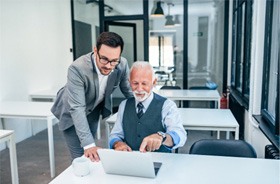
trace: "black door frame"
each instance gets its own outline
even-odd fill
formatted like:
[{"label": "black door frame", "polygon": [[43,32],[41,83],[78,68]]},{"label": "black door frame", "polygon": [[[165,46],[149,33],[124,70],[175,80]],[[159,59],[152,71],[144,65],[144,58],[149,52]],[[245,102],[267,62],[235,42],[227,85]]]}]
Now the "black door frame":
[{"label": "black door frame", "polygon": [[136,25],[135,23],[119,22],[109,21],[105,20],[104,23],[104,31],[109,31],[109,26],[112,25],[127,27],[132,27],[133,31],[133,49],[134,55],[133,57],[135,62],[137,59],[137,44],[136,33],[137,35],[136,30]]}]

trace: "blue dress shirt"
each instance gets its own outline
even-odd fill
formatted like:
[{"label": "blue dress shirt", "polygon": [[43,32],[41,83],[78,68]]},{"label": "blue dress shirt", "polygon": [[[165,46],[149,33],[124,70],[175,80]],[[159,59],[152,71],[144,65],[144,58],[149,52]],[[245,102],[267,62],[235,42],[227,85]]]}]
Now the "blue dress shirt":
[{"label": "blue dress shirt", "polygon": [[[174,145],[172,148],[173,149],[184,146],[185,143],[187,138],[185,129],[183,127],[181,117],[178,111],[176,104],[172,101],[168,99],[166,99],[161,110],[162,114],[162,124],[165,129],[166,129],[166,133],[170,135],[172,137]],[[117,119],[109,137],[109,144],[110,148],[113,148],[114,143],[117,141],[123,141],[124,139],[124,135],[122,123],[123,119],[123,115],[126,103],[127,100],[123,100],[120,105],[118,112]],[[143,111],[145,113],[150,104],[153,99],[154,95],[152,92],[151,94],[146,100],[142,102],[143,106],[144,106]],[[137,104],[139,103],[136,99],[135,108],[137,114]],[[158,110],[160,109],[156,109],[154,110]]]}]

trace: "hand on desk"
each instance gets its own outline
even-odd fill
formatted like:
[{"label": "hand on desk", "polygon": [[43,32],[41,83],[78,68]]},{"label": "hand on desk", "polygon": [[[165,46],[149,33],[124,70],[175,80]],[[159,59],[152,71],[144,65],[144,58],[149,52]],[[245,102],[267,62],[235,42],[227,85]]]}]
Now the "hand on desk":
[{"label": "hand on desk", "polygon": [[89,158],[92,162],[98,162],[100,159],[97,152],[97,149],[103,149],[100,147],[90,147],[92,148],[85,149],[84,152],[85,157]]},{"label": "hand on desk", "polygon": [[162,140],[163,138],[157,134],[154,134],[150,135],[144,138],[140,146],[140,152],[153,151],[158,150],[160,147],[162,143]]},{"label": "hand on desk", "polygon": [[132,151],[132,150],[126,143],[119,141],[115,143],[114,148],[115,150],[120,151]]}]

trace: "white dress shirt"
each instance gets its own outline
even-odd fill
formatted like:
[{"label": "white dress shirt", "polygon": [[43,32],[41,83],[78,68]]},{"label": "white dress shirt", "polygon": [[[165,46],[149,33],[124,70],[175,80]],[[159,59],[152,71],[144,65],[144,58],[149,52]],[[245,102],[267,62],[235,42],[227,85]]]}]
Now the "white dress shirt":
[{"label": "white dress shirt", "polygon": [[[94,106],[94,108],[100,103],[102,102],[105,96],[105,91],[107,86],[108,76],[110,75],[105,75],[101,74],[100,70],[99,69],[96,64],[96,60],[94,58],[94,62],[93,62],[95,66],[98,76],[99,84],[99,95],[97,100]],[[88,145],[82,148],[84,148],[84,150],[92,147],[95,147],[96,145],[97,144],[93,143]]]}]

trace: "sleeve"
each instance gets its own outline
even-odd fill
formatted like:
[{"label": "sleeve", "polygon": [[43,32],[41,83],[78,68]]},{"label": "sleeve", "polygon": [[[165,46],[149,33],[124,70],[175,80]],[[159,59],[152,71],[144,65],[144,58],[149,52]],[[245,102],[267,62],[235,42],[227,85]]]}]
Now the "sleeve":
[{"label": "sleeve", "polygon": [[123,100],[119,106],[119,108],[118,112],[117,119],[111,132],[109,138],[109,147],[112,148],[113,148],[114,143],[117,141],[123,141],[124,139],[124,134],[122,120],[123,122],[123,116],[125,105],[127,100]]},{"label": "sleeve", "polygon": [[186,131],[185,130],[182,123],[181,117],[178,111],[176,104],[172,101],[168,99],[164,102],[164,104],[162,110],[162,117],[163,117],[162,121],[163,125],[166,129],[166,133],[167,133],[172,137],[174,144],[173,148],[171,149],[176,149],[176,148],[184,146],[185,143],[187,139]]},{"label": "sleeve", "polygon": [[71,64],[68,71],[67,86],[68,97],[69,96],[68,102],[70,106],[70,112],[75,128],[77,134],[81,143],[81,146],[84,147],[95,142],[92,134],[91,133],[87,119],[86,114],[85,90],[85,79],[81,76],[83,76],[79,70]]}]

